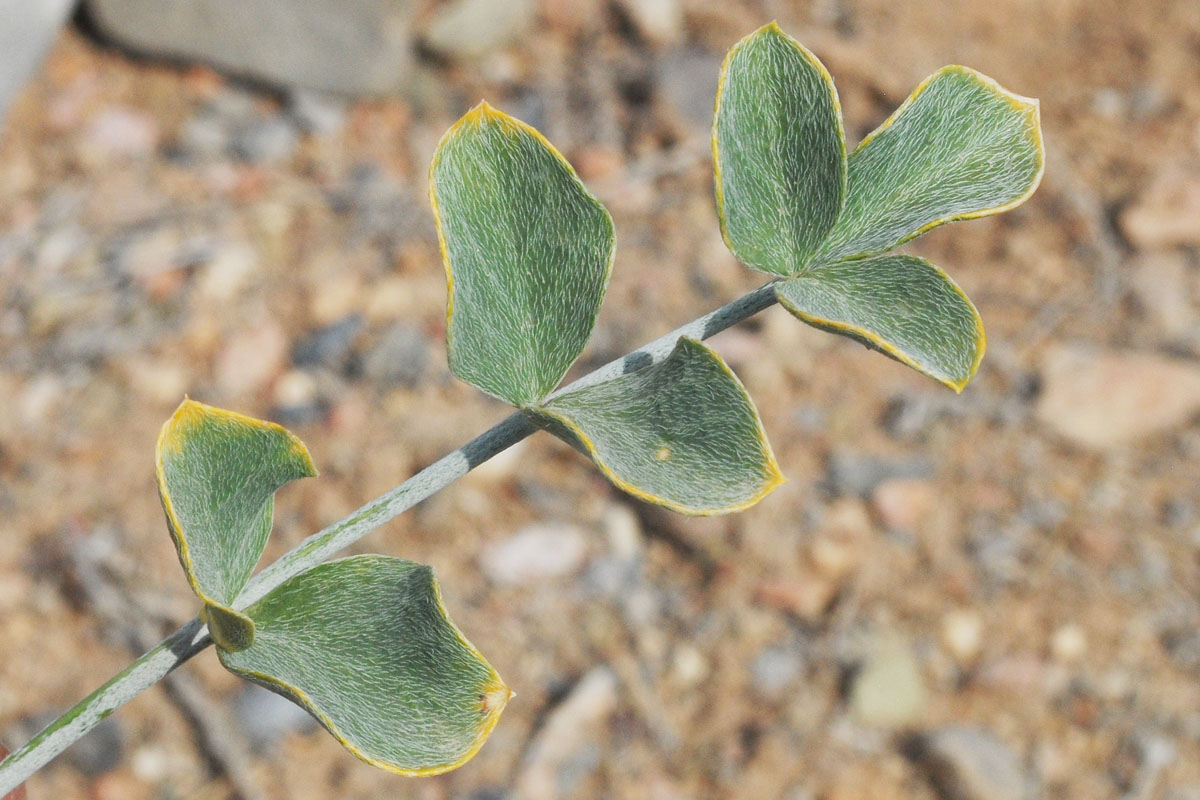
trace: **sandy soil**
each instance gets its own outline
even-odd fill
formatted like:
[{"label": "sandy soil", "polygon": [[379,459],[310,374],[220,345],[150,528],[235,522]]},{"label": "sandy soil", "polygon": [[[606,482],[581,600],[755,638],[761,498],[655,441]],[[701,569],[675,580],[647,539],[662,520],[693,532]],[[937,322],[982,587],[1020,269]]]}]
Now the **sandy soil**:
[{"label": "sandy soil", "polygon": [[[713,340],[753,393],[789,482],[754,509],[735,517],[689,521],[623,498],[577,453],[540,435],[370,536],[358,547],[434,564],[454,618],[518,693],[486,748],[463,770],[431,780],[401,780],[356,762],[323,732],[243,687],[207,652],[179,671],[234,727],[195,722],[162,688],[144,694],[30,783],[31,798],[465,798],[1153,798],[1200,799],[1200,400],[1188,382],[1200,364],[1200,3],[1102,0],[1015,0],[1001,3],[684,0],[682,20],[659,29],[605,4],[543,0],[538,24],[517,44],[480,61],[423,60],[408,100],[360,102],[297,134],[294,108],[204,71],[130,59],[71,30],[13,109],[0,143],[0,739],[10,747],[126,664],[135,633],[162,634],[196,613],[162,520],[151,469],[155,433],[183,395],[283,422],[306,441],[323,475],[281,492],[268,559],[453,449],[507,411],[448,374],[442,343],[445,287],[426,198],[425,170],[440,133],[480,96],[544,129],[614,213],[620,240],[612,285],[582,372],[758,285],[722,246],[714,213],[707,131],[720,58],[734,41],[773,17],[816,52],[835,75],[852,141],[881,121],[921,78],[946,63],[965,63],[1040,101],[1049,161],[1041,190],[1017,212],[933,231],[907,248],[940,264],[970,293],[988,325],[988,353],[977,379],[961,397],[856,344],[805,327],[777,308]],[[505,579],[496,550],[536,524],[586,546],[541,577]],[[243,770],[215,761],[204,728],[231,747],[255,747]]]}]

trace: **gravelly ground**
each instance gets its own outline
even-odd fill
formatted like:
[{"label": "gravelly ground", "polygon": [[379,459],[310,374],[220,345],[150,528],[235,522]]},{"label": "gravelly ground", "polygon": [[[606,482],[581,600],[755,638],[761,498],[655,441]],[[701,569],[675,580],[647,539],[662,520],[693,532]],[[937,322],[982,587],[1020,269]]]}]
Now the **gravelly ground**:
[{"label": "gravelly ground", "polygon": [[[0,741],[15,747],[48,711],[67,706],[127,663],[131,619],[168,629],[195,613],[162,521],[150,469],[155,433],[183,394],[285,423],[307,442],[323,475],[282,492],[268,559],[471,437],[506,411],[448,375],[442,346],[445,285],[425,196],[425,169],[441,131],[481,96],[545,130],[615,215],[620,243],[610,295],[580,371],[608,360],[753,287],[759,281],[725,251],[716,227],[706,135],[719,61],[729,44],[773,17],[822,57],[837,80],[852,141],[879,123],[923,76],[946,63],[966,63],[1041,101],[1050,164],[1039,194],[1015,213],[934,231],[908,248],[943,265],[971,295],[988,325],[988,354],[977,379],[960,397],[877,355],[799,324],[777,308],[713,340],[754,394],[789,483],[738,517],[689,521],[625,500],[574,452],[544,436],[531,440],[363,541],[361,547],[435,564],[454,618],[518,692],[491,741],[465,769],[433,780],[402,780],[357,763],[324,734],[226,675],[209,652],[181,670],[240,721],[231,735],[260,745],[241,779],[271,797],[550,798],[1200,798],[1200,262],[1200,5],[1067,0],[990,4],[685,1],[681,24],[647,40],[634,19],[600,5],[543,1],[541,18],[516,46],[478,61],[425,60],[409,100],[298,108],[198,70],[135,61],[70,31],[12,110],[0,142],[0,642]],[[174,700],[158,689],[139,698],[29,785],[33,798],[224,798],[236,792]],[[81,563],[98,565],[138,610],[106,609]],[[526,547],[549,575],[514,574]]]}]

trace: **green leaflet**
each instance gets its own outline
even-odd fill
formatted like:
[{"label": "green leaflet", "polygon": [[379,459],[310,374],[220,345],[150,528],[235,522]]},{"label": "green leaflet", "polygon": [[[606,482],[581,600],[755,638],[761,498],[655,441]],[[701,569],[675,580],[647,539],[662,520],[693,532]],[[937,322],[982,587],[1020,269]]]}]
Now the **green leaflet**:
[{"label": "green leaflet", "polygon": [[447,344],[450,366],[455,375],[485,392],[520,407],[536,404],[556,386],[587,343],[608,285],[615,245],[613,223],[607,211],[587,190],[561,154],[536,130],[482,103],[457,122],[442,139],[430,168],[430,194],[448,281]]},{"label": "green leaflet", "polygon": [[1016,207],[1032,194],[1042,177],[1044,161],[1037,101],[1010,93],[988,77],[966,67],[949,65],[927,78],[885,123],[868,136],[849,157],[848,191],[845,208],[817,257],[823,262],[883,252],[946,222],[995,214]]},{"label": "green leaflet", "polygon": [[962,66],[948,66],[926,79],[896,111],[846,159],[836,91],[822,65],[806,50],[771,23],[732,47],[723,67],[714,116],[713,147],[718,210],[726,243],[737,258],[750,267],[789,278],[777,286],[776,295],[796,316],[820,328],[855,338],[960,391],[975,374],[984,350],[983,329],[976,310],[960,289],[939,268],[913,257],[870,258],[947,222],[1002,212],[1020,204],[1035,191],[1044,170],[1038,102],[1006,91],[990,78]]},{"label": "green leaflet", "polygon": [[448,617],[431,568],[397,558],[367,554],[321,564],[288,580],[245,611],[258,627],[253,645],[237,653],[218,648],[220,660],[229,669],[305,706],[350,752],[368,763],[403,775],[420,776],[442,773],[462,765],[478,751],[494,727],[512,692]]},{"label": "green leaflet", "polygon": [[159,491],[171,535],[189,583],[199,598],[218,612],[207,614],[215,640],[234,648],[254,639],[253,624],[229,606],[247,581],[266,544],[272,522],[274,492],[292,480],[317,474],[304,444],[280,426],[185,399],[161,430],[156,449],[156,472]]},{"label": "green leaflet", "polygon": [[943,271],[926,260],[906,255],[886,255],[816,267],[802,275],[777,284],[775,291],[782,305],[802,320],[827,331],[847,335],[898,360],[960,392],[973,377],[984,354],[985,336],[981,319],[967,296]]},{"label": "green leaflet", "polygon": [[737,511],[755,504],[783,481],[754,406],[741,383],[717,354],[698,341],[682,337],[668,359],[612,380],[555,397],[530,412],[550,430],[589,453],[606,476],[621,489],[637,497],[691,515],[709,515]]},{"label": "green leaflet", "polygon": [[717,203],[722,233],[729,248],[746,266],[777,275],[795,275],[807,265],[836,221],[844,203],[847,179],[846,152],[839,102],[831,77],[817,58],[772,22],[736,44],[725,59],[717,91],[712,138]]}]

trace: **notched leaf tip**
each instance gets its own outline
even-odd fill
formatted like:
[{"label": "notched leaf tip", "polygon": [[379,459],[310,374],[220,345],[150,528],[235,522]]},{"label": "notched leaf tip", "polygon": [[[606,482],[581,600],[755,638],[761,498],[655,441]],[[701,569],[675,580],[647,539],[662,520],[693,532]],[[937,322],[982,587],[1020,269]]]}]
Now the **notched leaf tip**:
[{"label": "notched leaf tip", "polygon": [[254,643],[256,627],[252,619],[233,609],[206,602],[201,612],[201,619],[209,627],[209,632],[217,646],[229,652],[238,652],[246,649]]},{"label": "notched leaf tip", "polygon": [[319,473],[305,444],[293,433],[277,423],[259,419],[196,401],[185,395],[184,399],[162,427],[156,445],[156,452],[160,466],[163,454],[178,455],[189,437],[207,418],[227,421],[257,429],[281,433],[287,437],[290,454],[299,460],[303,473],[301,477],[317,477]]}]

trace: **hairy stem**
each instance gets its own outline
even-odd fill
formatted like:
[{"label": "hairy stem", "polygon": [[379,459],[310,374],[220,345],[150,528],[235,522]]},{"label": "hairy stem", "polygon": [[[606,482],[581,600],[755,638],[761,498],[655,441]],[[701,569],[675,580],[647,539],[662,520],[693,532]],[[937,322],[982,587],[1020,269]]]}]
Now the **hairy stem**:
[{"label": "hairy stem", "polygon": [[[455,451],[447,455],[343,519],[310,536],[250,580],[233,605],[240,610],[248,607],[290,578],[318,564],[445,487],[488,459],[532,434],[537,429],[518,411]],[[194,618],[49,725],[26,744],[0,763],[0,798],[19,785],[121,705],[165,677],[168,673],[212,643],[207,630],[198,618]],[[657,339],[643,347],[609,363],[556,391],[553,396],[598,383],[663,360],[682,336],[704,340],[776,303],[773,281],[712,312]]]}]

